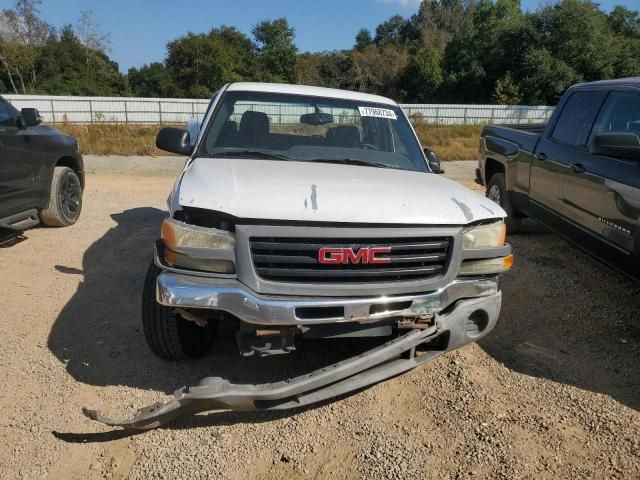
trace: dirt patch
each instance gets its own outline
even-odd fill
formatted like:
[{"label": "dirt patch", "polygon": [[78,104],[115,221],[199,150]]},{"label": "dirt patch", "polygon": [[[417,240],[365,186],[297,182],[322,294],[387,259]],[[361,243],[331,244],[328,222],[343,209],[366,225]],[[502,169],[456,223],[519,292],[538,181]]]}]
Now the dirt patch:
[{"label": "dirt patch", "polygon": [[503,311],[497,329],[478,345],[471,345],[395,379],[340,400],[297,412],[261,413],[214,412],[185,419],[166,428],[137,435],[103,427],[82,417],[81,406],[98,407],[111,416],[129,416],[137,407],[162,399],[176,388],[205,376],[223,374],[235,382],[276,379],[292,375],[362,347],[357,343],[311,343],[293,356],[259,360],[239,358],[231,341],[219,340],[218,354],[182,364],[159,361],[148,350],[140,329],[139,307],[141,287],[173,178],[89,175],[82,219],[74,227],[63,229],[37,228],[0,242],[2,309],[0,363],[1,368],[0,479],[36,478],[88,479],[204,478],[640,478],[640,293],[639,288],[538,226],[527,223],[523,234],[511,238],[517,258],[514,270],[504,277]]}]

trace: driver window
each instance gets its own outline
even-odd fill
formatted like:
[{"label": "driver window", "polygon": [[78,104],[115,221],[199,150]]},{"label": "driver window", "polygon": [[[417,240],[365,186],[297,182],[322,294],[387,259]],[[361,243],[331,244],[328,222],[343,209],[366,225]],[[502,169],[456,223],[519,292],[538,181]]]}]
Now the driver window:
[{"label": "driver window", "polygon": [[618,92],[614,91],[609,95],[601,112],[595,124],[593,131],[592,136],[603,133],[633,133],[640,136],[640,94],[629,92]]},{"label": "driver window", "polygon": [[8,107],[2,102],[0,102],[0,126],[15,126],[15,120],[12,113]]}]

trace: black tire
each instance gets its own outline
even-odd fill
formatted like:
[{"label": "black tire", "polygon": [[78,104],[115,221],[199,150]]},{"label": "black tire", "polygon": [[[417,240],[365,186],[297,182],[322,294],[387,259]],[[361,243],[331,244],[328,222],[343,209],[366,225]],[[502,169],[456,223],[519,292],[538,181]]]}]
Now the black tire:
[{"label": "black tire", "polygon": [[50,196],[48,206],[44,209],[40,211],[40,219],[45,225],[53,227],[63,227],[75,224],[79,217],[82,207],[82,186],[79,177],[71,168],[60,166],[56,166],[54,170],[50,192]]},{"label": "black tire", "polygon": [[497,203],[504,209],[507,214],[505,221],[508,235],[517,233],[521,223],[521,218],[517,216],[517,212],[513,208],[506,186],[505,178],[503,173],[494,173],[490,178],[487,184],[486,197]]},{"label": "black tire", "polygon": [[155,298],[156,280],[161,271],[152,261],[148,271],[144,283],[142,299],[142,321],[145,338],[150,348],[155,355],[166,360],[182,360],[190,358],[199,358],[206,354],[213,342],[214,336],[213,328],[209,325],[203,328],[193,322],[185,320],[170,309],[157,303]]}]

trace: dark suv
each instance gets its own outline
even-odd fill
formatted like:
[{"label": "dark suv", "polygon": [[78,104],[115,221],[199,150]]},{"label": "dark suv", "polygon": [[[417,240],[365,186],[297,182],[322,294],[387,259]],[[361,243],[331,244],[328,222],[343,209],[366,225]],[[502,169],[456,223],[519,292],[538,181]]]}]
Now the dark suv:
[{"label": "dark suv", "polygon": [[83,160],[76,139],[48,126],[40,125],[41,117],[36,109],[24,108],[19,112],[9,103],[0,96],[0,228],[20,231],[32,227],[41,221],[48,226],[68,226],[74,224],[80,215],[84,182]]}]

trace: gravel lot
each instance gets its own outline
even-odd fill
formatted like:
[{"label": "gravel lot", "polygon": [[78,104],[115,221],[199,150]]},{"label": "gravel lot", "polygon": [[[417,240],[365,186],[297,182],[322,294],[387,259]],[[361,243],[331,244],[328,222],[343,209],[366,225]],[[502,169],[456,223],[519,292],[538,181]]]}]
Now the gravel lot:
[{"label": "gravel lot", "polygon": [[[640,288],[531,222],[524,233],[510,239],[517,257],[514,269],[504,277],[503,312],[495,332],[478,345],[470,345],[400,377],[335,402],[296,412],[262,413],[213,412],[189,418],[162,429],[135,435],[105,427],[84,418],[80,407],[98,408],[109,416],[129,416],[139,407],[163,399],[175,389],[208,375],[226,376],[235,382],[270,381],[327,364],[364,346],[360,343],[311,343],[291,356],[258,360],[240,358],[225,331],[217,347],[221,352],[199,361],[173,364],[156,359],[147,348],[140,328],[139,307],[142,281],[174,177],[97,174],[88,176],[83,215],[76,226],[65,229],[36,228],[18,236],[5,237],[0,246],[2,309],[0,363],[0,479],[254,478],[640,478]],[[472,162],[447,167],[447,174],[471,186]]]}]

